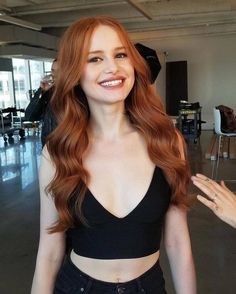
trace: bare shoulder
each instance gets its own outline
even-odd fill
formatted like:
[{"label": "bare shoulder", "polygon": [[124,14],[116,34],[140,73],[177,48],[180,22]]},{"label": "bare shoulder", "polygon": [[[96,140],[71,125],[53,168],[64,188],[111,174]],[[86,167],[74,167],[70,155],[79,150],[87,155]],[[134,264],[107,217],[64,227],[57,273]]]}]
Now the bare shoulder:
[{"label": "bare shoulder", "polygon": [[41,163],[50,164],[48,165],[53,165],[52,162],[47,146],[45,145],[42,150],[42,158]]},{"label": "bare shoulder", "polygon": [[54,203],[54,200],[51,194],[47,192],[47,188],[50,183],[53,179],[55,174],[55,168],[48,151],[46,146],[44,146],[42,153],[42,155],[39,176],[40,200],[41,214],[41,229],[45,230],[46,231],[48,227],[50,227],[54,222],[58,220],[58,213]]},{"label": "bare shoulder", "polygon": [[55,167],[52,161],[46,145],[45,145],[42,151],[41,161],[40,168],[39,176],[40,184],[43,182],[45,187],[51,180],[52,180],[55,174]]}]

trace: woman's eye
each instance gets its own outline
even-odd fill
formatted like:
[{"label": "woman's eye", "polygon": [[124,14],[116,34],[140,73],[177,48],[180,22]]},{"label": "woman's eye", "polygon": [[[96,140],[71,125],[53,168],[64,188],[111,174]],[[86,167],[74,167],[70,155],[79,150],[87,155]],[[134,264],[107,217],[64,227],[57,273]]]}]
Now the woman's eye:
[{"label": "woman's eye", "polygon": [[93,57],[89,59],[88,62],[93,62],[94,63],[98,62],[102,60],[100,57]]},{"label": "woman's eye", "polygon": [[116,56],[116,58],[123,58],[127,57],[127,54],[125,53],[118,53]]}]

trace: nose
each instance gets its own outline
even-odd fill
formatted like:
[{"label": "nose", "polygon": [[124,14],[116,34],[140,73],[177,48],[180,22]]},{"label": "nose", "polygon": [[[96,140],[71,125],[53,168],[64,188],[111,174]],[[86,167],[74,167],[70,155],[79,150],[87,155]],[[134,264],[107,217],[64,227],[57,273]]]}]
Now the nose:
[{"label": "nose", "polygon": [[111,59],[107,59],[105,62],[105,73],[110,73],[115,74],[118,70],[118,66],[116,60],[113,58],[109,58]]}]

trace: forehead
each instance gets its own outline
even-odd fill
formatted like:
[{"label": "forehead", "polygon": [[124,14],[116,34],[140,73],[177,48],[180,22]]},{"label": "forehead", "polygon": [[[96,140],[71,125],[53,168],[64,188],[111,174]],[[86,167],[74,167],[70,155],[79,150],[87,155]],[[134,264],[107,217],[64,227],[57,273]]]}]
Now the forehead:
[{"label": "forehead", "polygon": [[103,25],[99,25],[94,31],[91,37],[90,44],[90,51],[100,50],[113,48],[114,47],[119,47],[123,46],[123,43],[119,35],[115,29],[109,26]]}]

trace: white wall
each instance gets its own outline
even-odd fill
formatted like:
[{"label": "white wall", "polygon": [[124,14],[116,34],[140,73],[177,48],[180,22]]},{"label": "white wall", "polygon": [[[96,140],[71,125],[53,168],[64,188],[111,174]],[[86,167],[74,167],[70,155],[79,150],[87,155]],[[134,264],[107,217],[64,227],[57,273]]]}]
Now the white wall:
[{"label": "white wall", "polygon": [[[190,102],[195,102],[199,101],[202,108],[202,119],[208,122],[202,126],[205,129],[212,129],[213,125],[213,107],[222,104],[232,107],[236,111],[236,34],[232,35],[200,36],[182,37],[156,41],[145,41],[146,45],[154,48],[159,52],[168,52],[165,59],[165,55],[160,53],[160,62],[170,61],[187,60],[188,66],[188,97]],[[163,100],[165,100],[165,67],[164,65],[157,80],[157,86],[161,95]]]}]

